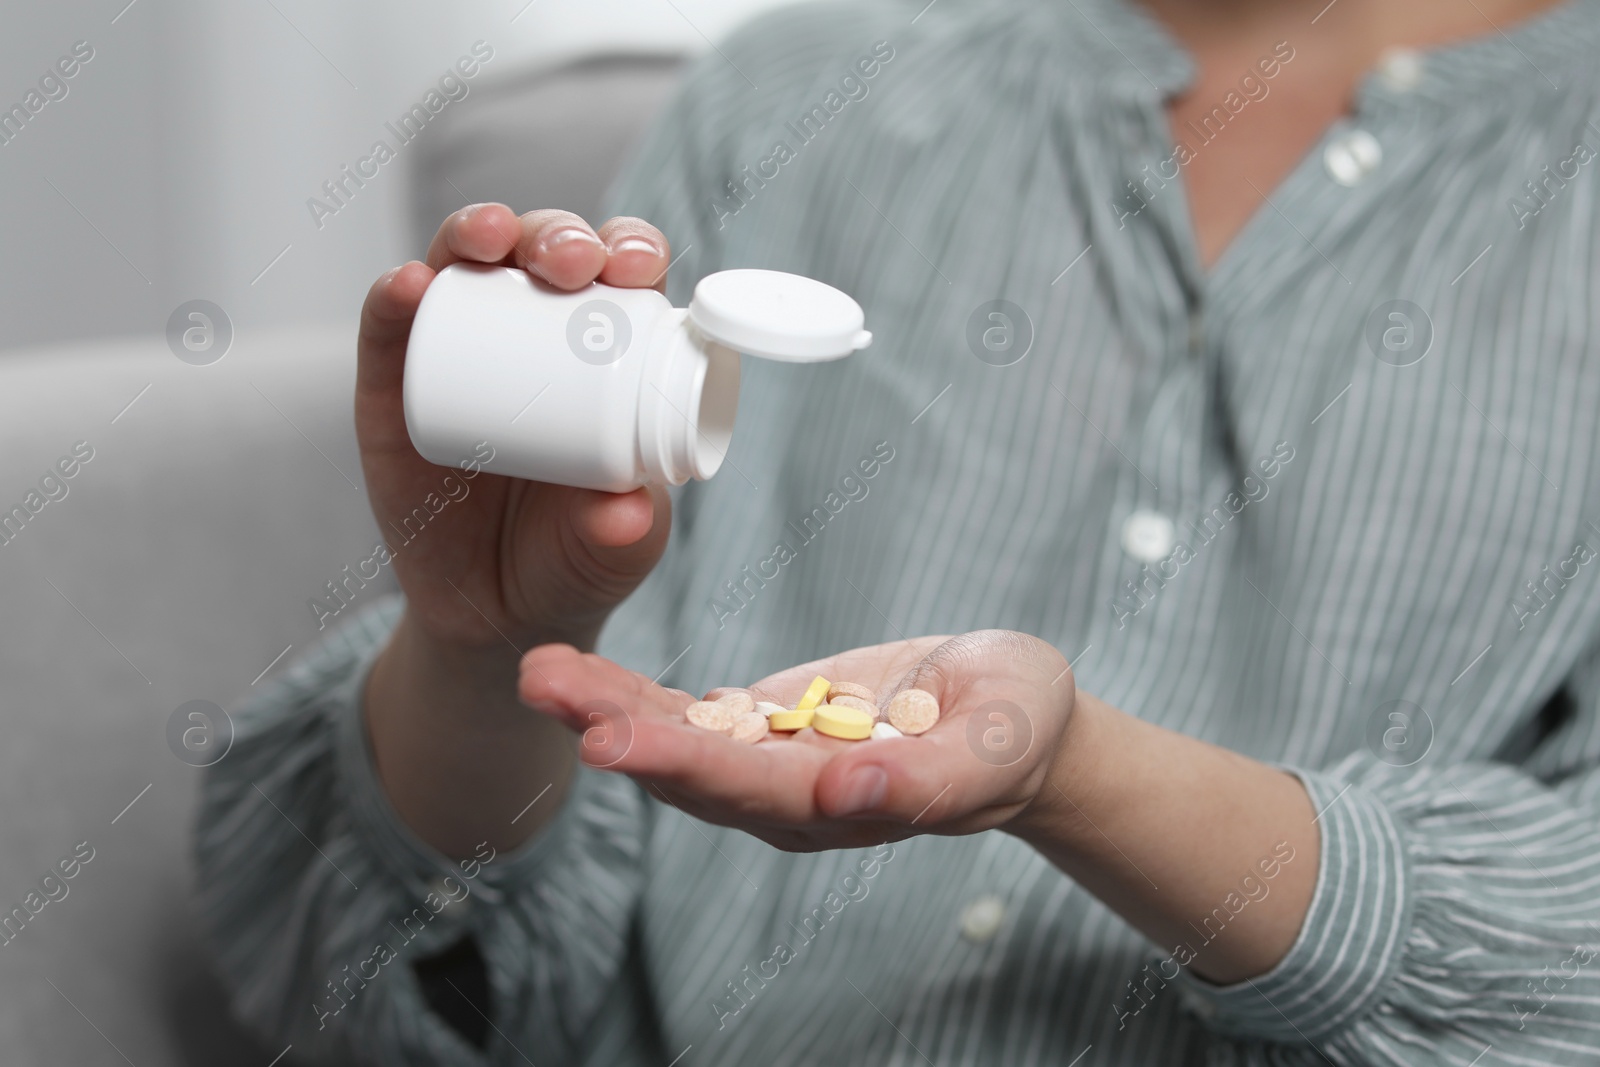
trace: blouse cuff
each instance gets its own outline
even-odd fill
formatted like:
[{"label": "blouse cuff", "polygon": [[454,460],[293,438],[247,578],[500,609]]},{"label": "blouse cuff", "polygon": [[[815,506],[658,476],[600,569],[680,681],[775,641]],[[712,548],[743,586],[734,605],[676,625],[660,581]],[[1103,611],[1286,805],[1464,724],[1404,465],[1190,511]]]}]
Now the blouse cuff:
[{"label": "blouse cuff", "polygon": [[1185,970],[1177,980],[1186,1005],[1215,1032],[1246,1038],[1295,1044],[1318,1041],[1352,1023],[1376,1005],[1389,979],[1397,971],[1411,923],[1412,903],[1404,842],[1388,809],[1363,789],[1319,772],[1285,768],[1303,782],[1317,811],[1321,834],[1320,865],[1310,906],[1299,934],[1285,957],[1264,975],[1228,986],[1211,984]]}]

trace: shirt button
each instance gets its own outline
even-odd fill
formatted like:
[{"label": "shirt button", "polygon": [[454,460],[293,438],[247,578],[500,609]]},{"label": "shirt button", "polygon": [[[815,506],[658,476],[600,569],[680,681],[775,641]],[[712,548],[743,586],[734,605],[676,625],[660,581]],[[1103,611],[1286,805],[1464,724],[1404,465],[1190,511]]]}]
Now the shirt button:
[{"label": "shirt button", "polygon": [[1346,187],[1354,187],[1367,177],[1382,161],[1382,147],[1371,133],[1361,129],[1352,129],[1333,139],[1327,146],[1324,153],[1325,168],[1333,180]]},{"label": "shirt button", "polygon": [[1425,70],[1425,62],[1421,54],[1415,50],[1401,48],[1388,51],[1380,60],[1377,72],[1381,81],[1391,89],[1404,92],[1414,89],[1422,80]]},{"label": "shirt button", "polygon": [[1155,563],[1167,557],[1173,550],[1176,538],[1176,529],[1172,520],[1157,511],[1139,510],[1131,513],[1124,522],[1121,535],[1121,543],[1124,550],[1130,557],[1144,563]]},{"label": "shirt button", "polygon": [[960,921],[961,935],[970,942],[982,943],[992,939],[999,930],[1005,918],[1005,904],[997,895],[985,894],[972,901],[963,911]]}]

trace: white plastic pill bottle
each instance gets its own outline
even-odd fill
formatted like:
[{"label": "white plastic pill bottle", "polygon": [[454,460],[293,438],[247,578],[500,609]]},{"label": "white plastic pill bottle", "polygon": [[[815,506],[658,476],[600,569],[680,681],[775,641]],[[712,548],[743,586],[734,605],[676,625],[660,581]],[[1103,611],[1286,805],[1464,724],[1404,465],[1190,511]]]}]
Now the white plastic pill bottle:
[{"label": "white plastic pill bottle", "polygon": [[715,474],[730,444],[738,401],[741,354],[788,362],[817,362],[841,359],[870,343],[862,309],[851,297],[818,281],[775,271],[743,269],[710,274],[699,282],[687,309],[676,309],[657,290],[616,288],[597,283],[573,292],[554,289],[517,268],[458,263],[442,270],[428,286],[411,329],[404,374],[404,411],[410,437],[424,459],[454,467],[481,455],[483,441],[494,451],[482,468],[497,474],[620,493],[649,483],[675,485]]}]

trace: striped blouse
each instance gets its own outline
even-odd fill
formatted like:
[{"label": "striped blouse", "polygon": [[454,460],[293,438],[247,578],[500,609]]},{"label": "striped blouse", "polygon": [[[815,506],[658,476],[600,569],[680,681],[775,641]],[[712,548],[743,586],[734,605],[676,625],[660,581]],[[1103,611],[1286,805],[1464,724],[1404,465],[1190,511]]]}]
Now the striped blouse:
[{"label": "striped blouse", "polygon": [[[1073,661],[1080,686],[1134,715],[1295,771],[1320,811],[1321,857],[1265,854],[1185,945],[1152,945],[1031,849],[1005,833],[918,838],[873,850],[794,855],[682,815],[620,777],[584,769],[547,830],[515,852],[453,864],[416,840],[386,804],[357,711],[364,672],[400,610],[396,601],[354,618],[238,715],[235,749],[209,773],[196,837],[204,917],[240,1016],[307,1053],[382,1065],[1291,1065],[1600,1063],[1600,187],[1600,1],[1576,0],[1456,47],[1392,55],[1360,85],[1354,107],[1274,190],[1214,267],[1201,268],[1187,217],[1181,170],[1245,108],[1273,108],[1272,82],[1319,33],[1314,14],[1175,143],[1162,103],[1193,79],[1192,61],[1152,19],[1118,1],[918,3],[791,7],[753,23],[700,61],[634,161],[613,206],[661,224],[679,257],[669,282],[679,306],[707,271],[752,265],[814,275],[858,297],[877,340],[856,358],[812,367],[746,360],[740,421],[722,472],[680,491],[669,555],[607,627],[600,650],[629,667],[695,692],[895,636],[1003,627],[1042,636]],[[1321,862],[1308,916],[1286,959],[1255,980],[1218,988],[1182,966],[1289,863]],[[481,1048],[429,1007],[412,963],[466,938],[483,954],[490,1026]]]}]

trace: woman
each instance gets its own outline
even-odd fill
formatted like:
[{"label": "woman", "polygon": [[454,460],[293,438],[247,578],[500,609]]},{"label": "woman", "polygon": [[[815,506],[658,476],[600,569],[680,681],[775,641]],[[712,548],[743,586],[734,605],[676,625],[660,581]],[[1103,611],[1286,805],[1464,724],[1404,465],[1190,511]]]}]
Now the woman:
[{"label": "woman", "polygon": [[[409,321],[433,272],[458,259],[520,265],[557,287],[665,285],[679,303],[706,272],[752,265],[810,274],[856,295],[878,340],[862,355],[826,368],[748,365],[738,438],[721,478],[674,493],[603,494],[482,476],[392,556],[406,600],[358,617],[242,716],[235,750],[210,777],[198,841],[206,914],[242,1015],[306,1049],[371,1063],[1467,1064],[1600,1062],[1600,660],[1595,337],[1595,2],[1122,4],[1111,0],[967,7],[950,0],[926,7],[802,7],[763,19],[706,57],[643,148],[598,232],[568,213],[476,205],[446,219],[427,256],[379,278],[363,312],[356,415],[370,497],[384,530],[452,475],[419,459],[405,433],[399,390]],[[888,693],[915,686],[940,698],[941,722],[923,737],[855,744],[810,735],[746,747],[684,724],[687,691],[733,682],[787,703],[818,673]]]}]

